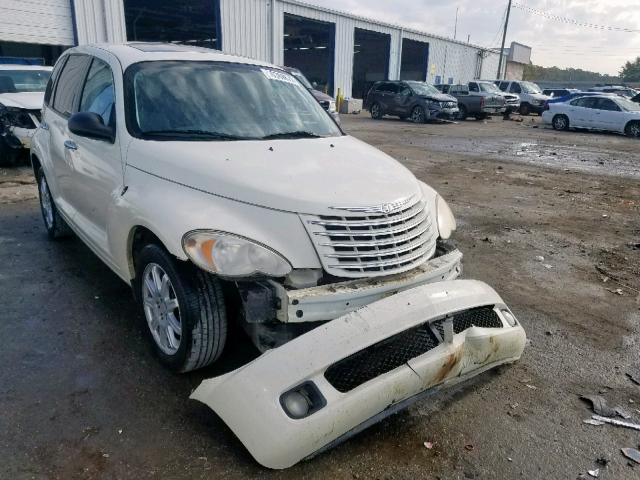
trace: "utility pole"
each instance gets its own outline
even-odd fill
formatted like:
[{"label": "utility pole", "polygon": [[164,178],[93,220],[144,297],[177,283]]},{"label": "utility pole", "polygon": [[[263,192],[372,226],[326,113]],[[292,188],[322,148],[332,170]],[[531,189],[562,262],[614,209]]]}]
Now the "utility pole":
[{"label": "utility pole", "polygon": [[[500,52],[500,56],[497,75],[497,79],[501,79],[501,75],[503,60],[505,43],[509,20],[512,4],[512,0],[509,0],[506,15],[501,46]],[[506,68],[505,70],[505,77],[506,75]],[[505,62],[506,64],[506,59]]]},{"label": "utility pole", "polygon": [[457,31],[458,15],[459,7],[457,7],[456,10],[455,22],[454,29],[454,40],[456,40],[457,35]]}]

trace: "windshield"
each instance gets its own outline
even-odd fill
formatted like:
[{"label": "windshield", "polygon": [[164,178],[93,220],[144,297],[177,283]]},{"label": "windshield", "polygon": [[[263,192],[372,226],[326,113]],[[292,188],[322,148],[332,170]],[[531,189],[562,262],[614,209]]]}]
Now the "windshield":
[{"label": "windshield", "polygon": [[290,73],[298,80],[303,84],[305,88],[306,88],[312,91],[313,87],[306,77],[299,71],[297,70],[292,70],[288,73]]},{"label": "windshield", "polygon": [[428,84],[424,82],[410,81],[405,82],[411,87],[415,94],[420,95],[424,95],[428,96],[433,95],[439,95],[442,93],[432,85]]},{"label": "windshield", "polygon": [[291,75],[280,70],[260,66],[222,62],[184,61],[156,61],[134,64],[125,72],[125,103],[127,111],[127,126],[134,136],[157,139],[182,140],[254,140],[270,138],[306,138],[336,136],[343,134],[327,113],[307,90]]},{"label": "windshield", "polygon": [[539,86],[534,83],[530,82],[522,82],[521,85],[524,93],[535,94],[541,93],[541,90]]},{"label": "windshield", "polygon": [[0,70],[0,93],[38,92],[44,92],[51,73],[49,70]]},{"label": "windshield", "polygon": [[493,92],[493,93],[497,92],[501,92],[498,87],[494,84],[489,82],[483,83],[482,82],[478,82],[481,91],[486,92]]},{"label": "windshield", "polygon": [[626,98],[622,97],[616,99],[616,102],[624,109],[628,111],[640,111],[640,104],[634,102]]}]

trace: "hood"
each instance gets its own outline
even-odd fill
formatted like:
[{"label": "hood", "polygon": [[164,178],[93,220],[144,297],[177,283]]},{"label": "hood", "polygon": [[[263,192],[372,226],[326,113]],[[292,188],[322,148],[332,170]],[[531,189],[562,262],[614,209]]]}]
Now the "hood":
[{"label": "hood", "polygon": [[440,102],[456,102],[457,104],[457,99],[454,97],[450,95],[446,94],[435,94],[431,95],[425,95],[419,96],[422,98],[428,100]]},{"label": "hood", "polygon": [[534,93],[532,94],[528,94],[530,97],[534,99],[543,101],[550,100],[552,97],[545,95],[541,93]]},{"label": "hood", "polygon": [[38,110],[42,108],[44,99],[44,92],[22,92],[20,93],[4,93],[0,94],[0,104],[1,104],[7,107],[13,107],[22,108],[30,110]]},{"label": "hood", "polygon": [[312,89],[314,90],[310,90],[310,91],[314,97],[318,102],[329,101],[334,101],[334,98],[318,90]]},{"label": "hood", "polygon": [[336,215],[331,206],[353,207],[378,205],[421,194],[420,185],[412,173],[391,157],[369,145],[349,136],[327,138],[257,141],[195,142],[134,140],[128,150],[127,164],[145,172],[205,192],[243,202],[280,210],[301,213]]}]

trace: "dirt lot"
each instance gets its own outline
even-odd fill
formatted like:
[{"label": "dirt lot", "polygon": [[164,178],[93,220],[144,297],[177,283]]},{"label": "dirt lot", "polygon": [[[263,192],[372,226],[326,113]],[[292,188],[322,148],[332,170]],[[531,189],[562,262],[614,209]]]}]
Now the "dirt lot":
[{"label": "dirt lot", "polygon": [[27,169],[0,170],[0,478],[217,478],[456,479],[575,478],[599,467],[601,479],[638,479],[640,465],[631,466],[619,451],[623,447],[638,447],[640,436],[631,429],[583,424],[591,411],[578,395],[600,393],[614,406],[621,405],[640,422],[640,387],[627,379],[626,372],[640,373],[640,142],[614,135],[553,131],[541,127],[537,116],[521,122],[495,120],[442,125],[415,125],[391,119],[376,122],[361,114],[344,118],[345,130],[393,155],[448,199],[459,221],[457,240],[465,255],[465,277],[485,280],[500,292],[527,330],[530,342],[521,361],[437,398],[420,403],[362,433],[340,447],[283,472],[270,472],[257,465],[230,431],[209,409],[186,398],[200,380],[236,366],[253,353],[244,339],[237,337],[240,348],[209,370],[179,377],[166,372],[150,355],[129,290],[76,239],[55,243],[47,242]]}]

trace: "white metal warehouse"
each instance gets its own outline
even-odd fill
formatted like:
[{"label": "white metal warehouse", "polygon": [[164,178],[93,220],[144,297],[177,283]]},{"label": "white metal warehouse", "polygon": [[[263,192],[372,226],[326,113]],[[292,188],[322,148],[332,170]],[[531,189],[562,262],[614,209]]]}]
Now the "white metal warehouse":
[{"label": "white metal warehouse", "polygon": [[0,61],[38,58],[50,65],[66,47],[78,44],[101,42],[148,41],[173,41],[217,48],[226,52],[299,68],[320,88],[335,95],[339,89],[347,96],[361,97],[373,81],[387,79],[413,79],[436,83],[466,82],[475,78],[496,78],[499,59],[498,51],[312,5],[295,0],[192,0],[188,2],[176,2],[172,0],[0,0]]}]

